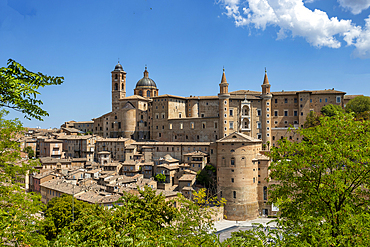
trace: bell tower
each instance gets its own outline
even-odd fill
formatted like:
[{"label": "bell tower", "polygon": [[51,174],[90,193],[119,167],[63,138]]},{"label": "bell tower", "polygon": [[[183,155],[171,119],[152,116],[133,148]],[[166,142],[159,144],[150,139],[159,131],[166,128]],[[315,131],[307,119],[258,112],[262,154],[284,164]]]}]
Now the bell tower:
[{"label": "bell tower", "polygon": [[118,110],[119,108],[119,100],[126,97],[126,73],[123,69],[122,65],[118,62],[118,63],[115,67],[115,69],[111,72],[112,76],[112,110],[113,112]]},{"label": "bell tower", "polygon": [[219,139],[220,139],[224,137],[229,134],[229,116],[229,101],[230,95],[228,92],[228,85],[225,74],[225,69],[223,69],[223,73],[221,81],[220,85],[219,83],[220,89],[220,93],[218,94],[219,102]]},{"label": "bell tower", "polygon": [[270,86],[267,74],[266,67],[265,70],[265,74],[263,84],[261,85],[262,89],[262,96],[261,94],[262,100],[262,104],[261,108],[262,112],[261,120],[262,124],[261,123],[262,131],[262,140],[263,144],[266,144],[267,142],[271,143],[271,124],[272,120],[271,113],[271,103],[272,95],[270,92]]}]

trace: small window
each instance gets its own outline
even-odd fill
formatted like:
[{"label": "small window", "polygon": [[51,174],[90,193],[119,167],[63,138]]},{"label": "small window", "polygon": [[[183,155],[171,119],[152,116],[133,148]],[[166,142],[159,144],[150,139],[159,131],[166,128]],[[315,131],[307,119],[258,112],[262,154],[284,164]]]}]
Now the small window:
[{"label": "small window", "polygon": [[261,110],[259,108],[257,111],[257,116],[261,116]]},{"label": "small window", "polygon": [[321,97],[319,100],[320,104],[322,101]]},{"label": "small window", "polygon": [[327,98],[325,98],[325,102],[327,103]]},{"label": "small window", "polygon": [[337,96],[336,99],[336,103],[341,103],[341,96]]},{"label": "small window", "polygon": [[233,198],[236,199],[236,191],[233,191]]},{"label": "small window", "polygon": [[288,110],[284,110],[284,116],[288,116]]},{"label": "small window", "polygon": [[294,98],[294,103],[297,103],[297,98]]},{"label": "small window", "polygon": [[274,116],[278,116],[278,111],[276,109],[274,112]]},{"label": "small window", "polygon": [[286,97],[284,100],[284,103],[288,103],[288,99]]},{"label": "small window", "polygon": [[234,183],[234,178],[231,178],[231,182]]},{"label": "small window", "polygon": [[294,112],[294,116],[298,116],[298,111],[295,110]]},{"label": "small window", "polygon": [[278,103],[278,101],[279,100],[275,99],[275,103]]}]

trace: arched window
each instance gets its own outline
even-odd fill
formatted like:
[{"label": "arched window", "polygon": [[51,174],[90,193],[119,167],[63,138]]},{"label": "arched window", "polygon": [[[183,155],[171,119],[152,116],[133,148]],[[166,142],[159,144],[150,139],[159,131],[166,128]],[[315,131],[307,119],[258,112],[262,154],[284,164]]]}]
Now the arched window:
[{"label": "arched window", "polygon": [[124,75],[122,73],[122,80],[124,80]]},{"label": "arched window", "polygon": [[246,104],[244,107],[243,105],[243,109],[242,112],[244,116],[249,116],[249,108]]},{"label": "arched window", "polygon": [[235,158],[231,158],[231,165],[235,165]]},{"label": "arched window", "polygon": [[156,90],[155,92],[154,90],[154,96],[158,95],[157,94]]},{"label": "arched window", "polygon": [[243,128],[245,129],[249,129],[249,120],[248,119],[244,119],[243,122]]},{"label": "arched window", "polygon": [[124,90],[124,84],[122,82],[121,86],[121,90]]},{"label": "arched window", "polygon": [[118,90],[118,85],[119,84],[115,83],[114,90]]},{"label": "arched window", "polygon": [[147,97],[150,97],[151,94],[149,90],[147,92]]},{"label": "arched window", "polygon": [[267,188],[265,185],[263,188],[263,200],[267,200]]},{"label": "arched window", "polygon": [[115,75],[115,80],[117,80],[118,79],[118,75],[116,73]]},{"label": "arched window", "polygon": [[141,96],[143,96],[143,93],[141,89],[139,92],[140,97]]}]

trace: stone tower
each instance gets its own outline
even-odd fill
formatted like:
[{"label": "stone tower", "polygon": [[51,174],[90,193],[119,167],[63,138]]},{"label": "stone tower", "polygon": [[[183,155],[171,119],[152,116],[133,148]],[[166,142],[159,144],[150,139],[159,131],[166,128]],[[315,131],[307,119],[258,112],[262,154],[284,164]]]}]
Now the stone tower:
[{"label": "stone tower", "polygon": [[227,200],[224,210],[224,212],[228,220],[234,220],[243,221],[249,219],[255,219],[258,215],[258,197],[257,193],[258,179],[258,162],[256,158],[261,148],[261,140],[236,132],[235,132],[216,141],[217,149],[217,178],[218,196]]},{"label": "stone tower", "polygon": [[118,62],[118,63],[115,67],[115,69],[111,72],[112,76],[112,111],[114,112],[118,110],[119,108],[119,100],[126,97],[126,73],[123,69],[122,65]]},{"label": "stone tower", "polygon": [[266,144],[267,142],[271,143],[271,123],[272,119],[271,112],[271,103],[272,95],[270,92],[270,86],[268,78],[266,68],[265,70],[265,74],[263,84],[261,85],[262,89],[262,104],[261,108],[262,112],[261,120],[262,134],[262,140],[263,144]]},{"label": "stone tower", "polygon": [[220,85],[219,83],[220,89],[220,93],[218,94],[219,102],[219,138],[223,138],[229,134],[229,125],[228,127],[229,121],[229,101],[230,95],[228,92],[228,85],[225,74],[225,70],[223,68],[223,73],[221,81]]}]

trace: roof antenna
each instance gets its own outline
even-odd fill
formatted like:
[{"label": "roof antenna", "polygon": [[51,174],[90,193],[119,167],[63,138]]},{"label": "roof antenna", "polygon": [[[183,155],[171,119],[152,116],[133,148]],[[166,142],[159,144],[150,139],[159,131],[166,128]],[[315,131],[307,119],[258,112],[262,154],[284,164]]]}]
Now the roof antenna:
[{"label": "roof antenna", "polygon": [[265,68],[265,73],[267,73],[266,66]]},{"label": "roof antenna", "polygon": [[145,70],[147,70],[147,64],[145,64]]}]

